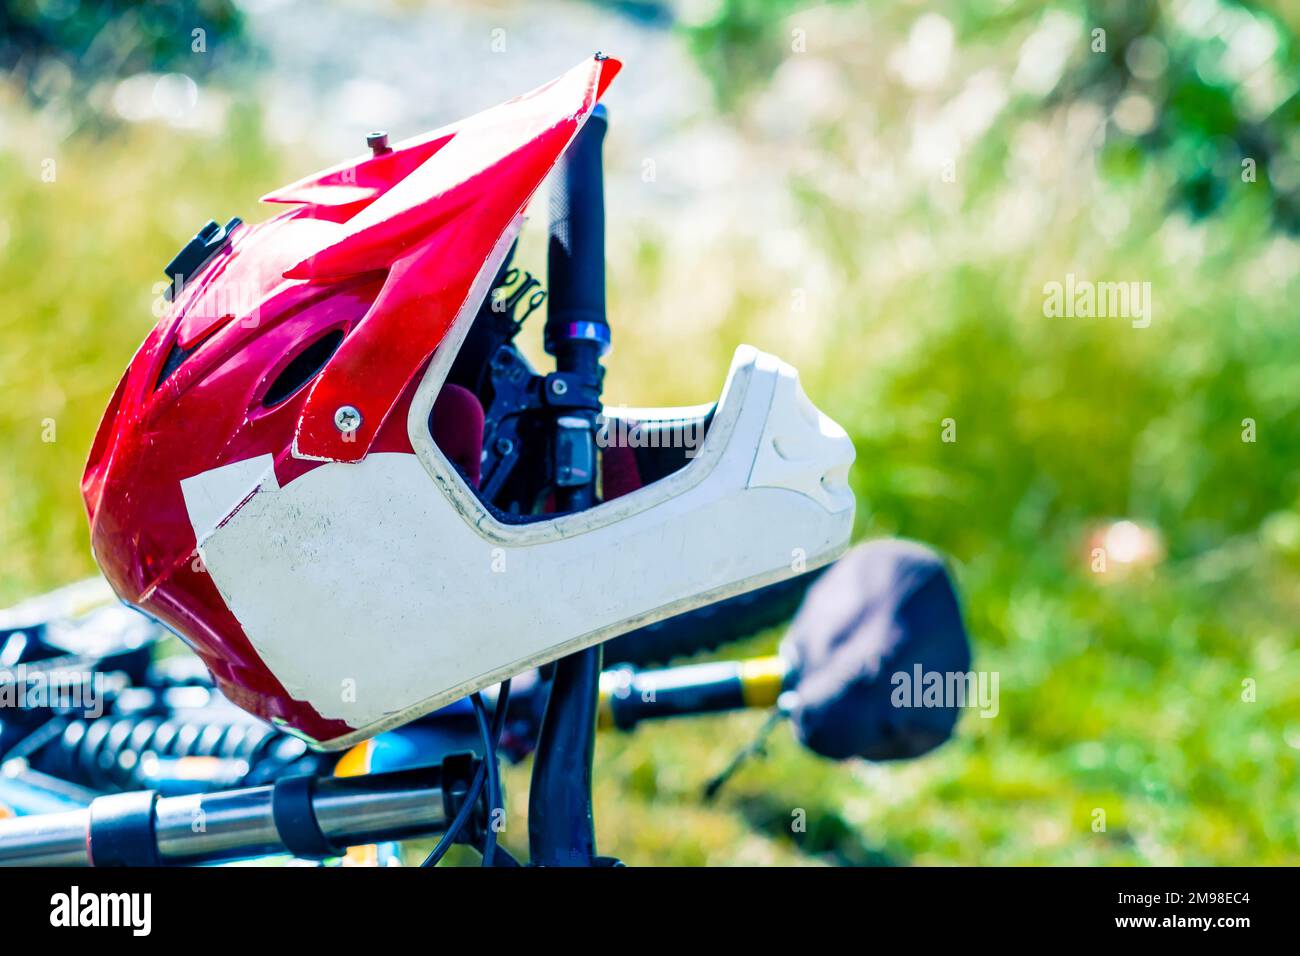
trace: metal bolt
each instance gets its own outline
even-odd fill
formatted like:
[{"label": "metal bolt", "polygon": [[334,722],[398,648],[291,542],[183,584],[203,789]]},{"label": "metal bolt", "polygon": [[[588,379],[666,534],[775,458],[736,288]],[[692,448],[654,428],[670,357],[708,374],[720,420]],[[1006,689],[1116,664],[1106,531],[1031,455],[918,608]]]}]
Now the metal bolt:
[{"label": "metal bolt", "polygon": [[366,141],[374,156],[380,156],[388,153],[392,151],[388,144],[388,133],[380,130],[367,134]]},{"label": "metal bolt", "polygon": [[503,456],[509,455],[514,450],[514,444],[511,439],[502,437],[496,441],[495,446],[498,453]]},{"label": "metal bolt", "polygon": [[338,430],[345,435],[355,432],[362,423],[362,416],[358,409],[350,405],[344,405],[337,409],[334,416],[334,422]]},{"label": "metal bolt", "polygon": [[552,380],[551,387],[553,393],[558,396],[562,396],[567,393],[568,387],[566,382],[562,379],[557,378]]}]

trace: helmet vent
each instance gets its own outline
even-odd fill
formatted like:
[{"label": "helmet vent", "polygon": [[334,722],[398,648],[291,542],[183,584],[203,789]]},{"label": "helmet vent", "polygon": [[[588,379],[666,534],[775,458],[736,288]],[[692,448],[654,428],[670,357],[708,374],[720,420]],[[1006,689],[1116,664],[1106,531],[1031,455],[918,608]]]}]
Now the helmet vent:
[{"label": "helmet vent", "polygon": [[155,390],[160,388],[192,353],[193,349],[187,350],[183,348],[177,343],[173,343],[161,369],[155,386]]},{"label": "helmet vent", "polygon": [[344,336],[343,330],[337,329],[326,334],[301,351],[280,373],[271,384],[262,401],[264,407],[273,407],[288,399],[317,375],[340,345]]}]

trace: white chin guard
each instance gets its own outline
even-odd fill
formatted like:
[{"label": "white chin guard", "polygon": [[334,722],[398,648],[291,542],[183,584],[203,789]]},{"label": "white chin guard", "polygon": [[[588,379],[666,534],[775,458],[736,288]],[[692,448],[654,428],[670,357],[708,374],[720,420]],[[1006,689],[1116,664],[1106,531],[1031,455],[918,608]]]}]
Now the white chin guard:
[{"label": "white chin guard", "polygon": [[846,476],[855,452],[843,429],[811,405],[792,367],[747,345],[737,351],[706,437],[692,461],[664,478],[588,511],[524,524],[505,524],[493,516],[434,444],[424,423],[446,373],[445,362],[433,362],[411,408],[409,432],[416,454],[372,453],[359,463],[326,463],[279,487],[269,455],[230,465],[183,481],[185,498],[205,566],[257,652],[291,694],[357,731],[327,743],[332,750],[412,719],[505,678],[648,623],[800,573],[832,560],[848,543],[855,507]]}]

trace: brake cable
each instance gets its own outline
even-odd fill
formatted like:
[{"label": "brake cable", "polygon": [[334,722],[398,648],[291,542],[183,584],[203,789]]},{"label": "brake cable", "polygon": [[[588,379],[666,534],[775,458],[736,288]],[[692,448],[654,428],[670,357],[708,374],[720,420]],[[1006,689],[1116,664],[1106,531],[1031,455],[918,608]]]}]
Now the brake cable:
[{"label": "brake cable", "polygon": [[481,695],[476,693],[474,698],[475,717],[484,740],[484,764],[487,770],[488,808],[487,826],[482,853],[482,866],[487,867],[492,866],[496,850],[497,832],[493,821],[501,804],[501,796],[498,765],[496,755],[496,748],[500,735],[500,730],[496,720],[498,714],[504,714],[504,702],[499,696],[490,731],[486,707],[482,700]]},{"label": "brake cable", "polygon": [[510,679],[500,685],[495,708],[489,725],[486,706],[480,693],[470,695],[483,747],[483,757],[460,807],[439,842],[422,863],[420,867],[431,867],[437,865],[468,824],[486,784],[488,793],[488,824],[483,847],[483,866],[492,866],[495,858],[497,841],[493,818],[502,805],[496,754],[497,745],[504,727],[510,692]]}]

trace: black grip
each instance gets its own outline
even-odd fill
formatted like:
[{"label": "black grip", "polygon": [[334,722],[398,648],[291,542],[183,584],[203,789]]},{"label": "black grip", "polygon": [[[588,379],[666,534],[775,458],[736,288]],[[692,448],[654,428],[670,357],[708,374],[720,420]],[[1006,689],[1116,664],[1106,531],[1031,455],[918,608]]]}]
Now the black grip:
[{"label": "black grip", "polygon": [[[607,127],[607,115],[603,105],[598,104],[559,162],[550,195],[550,233],[548,255],[548,288],[546,338],[549,346],[559,338],[590,338],[604,335],[604,343],[608,342],[605,295],[604,233],[605,229],[602,159],[602,143]],[[584,323],[593,323],[601,328],[576,334],[569,327]]]},{"label": "black grip", "polygon": [[157,792],[150,790],[125,792],[97,797],[90,805],[87,838],[87,855],[91,866],[99,867],[160,866],[155,827],[155,810],[158,798]]},{"label": "black grip", "polygon": [[[858,756],[877,761],[907,759],[922,755],[950,738],[964,706],[976,704],[989,685],[971,670],[971,650],[956,591],[942,557],[916,542],[888,539],[860,544],[841,557],[811,588],[786,635],[782,653],[792,665],[794,700],[791,716],[798,739],[818,755],[837,760]],[[925,688],[939,689],[937,697]]]},{"label": "black grip", "polygon": [[347,850],[332,845],[324,835],[315,814],[314,793],[317,777],[313,774],[303,774],[280,778],[272,788],[271,802],[273,819],[277,832],[286,848],[296,857],[307,859],[322,859],[343,855]]}]

